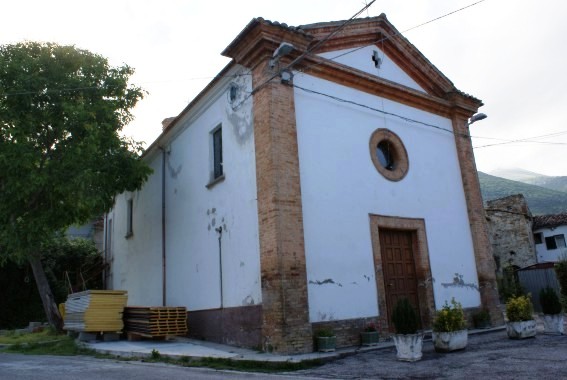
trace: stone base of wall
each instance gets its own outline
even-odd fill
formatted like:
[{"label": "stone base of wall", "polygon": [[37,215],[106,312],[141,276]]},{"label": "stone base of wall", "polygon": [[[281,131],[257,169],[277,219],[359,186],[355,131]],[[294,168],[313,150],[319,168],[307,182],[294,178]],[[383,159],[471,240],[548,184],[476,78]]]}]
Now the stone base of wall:
[{"label": "stone base of wall", "polygon": [[262,309],[261,305],[194,311],[188,312],[188,336],[196,339],[237,346],[259,349],[262,345],[262,338],[261,334],[262,328]]}]

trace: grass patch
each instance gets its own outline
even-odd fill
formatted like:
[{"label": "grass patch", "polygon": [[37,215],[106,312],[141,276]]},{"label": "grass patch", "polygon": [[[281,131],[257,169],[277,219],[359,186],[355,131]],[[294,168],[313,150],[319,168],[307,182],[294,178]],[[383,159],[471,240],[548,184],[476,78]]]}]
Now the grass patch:
[{"label": "grass patch", "polygon": [[49,328],[47,328],[42,331],[36,333],[22,332],[18,332],[14,330],[9,331],[6,335],[0,335],[0,344],[26,344],[42,342],[57,339],[63,335],[58,335],[55,331]]},{"label": "grass patch", "polygon": [[74,339],[64,334],[58,334],[49,328],[43,331],[36,333],[20,333],[13,331],[0,337],[0,344],[9,344],[10,346],[0,351],[6,352],[27,354],[34,355],[67,355],[92,354],[92,351],[81,347],[76,344]]}]

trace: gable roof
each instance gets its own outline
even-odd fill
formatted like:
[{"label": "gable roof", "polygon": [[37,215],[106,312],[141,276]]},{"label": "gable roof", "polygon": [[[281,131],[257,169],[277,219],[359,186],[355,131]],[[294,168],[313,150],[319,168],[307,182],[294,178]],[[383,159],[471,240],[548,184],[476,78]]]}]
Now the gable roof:
[{"label": "gable roof", "polygon": [[555,227],[563,225],[567,225],[567,213],[562,213],[560,214],[554,214],[535,216],[533,220],[533,228],[534,230],[538,229]]},{"label": "gable roof", "polygon": [[[245,66],[248,60],[243,57],[255,54],[261,54],[256,43],[262,38],[272,41],[272,46],[267,49],[267,53],[271,54],[287,37],[296,41],[286,40],[294,45],[298,51],[294,58],[308,51],[304,61],[309,61],[316,54],[332,51],[374,45],[378,47],[423,88],[431,95],[448,100],[454,95],[460,95],[475,103],[476,109],[483,104],[480,100],[457,89],[452,82],[435,66],[388,21],[387,16],[383,12],[380,16],[347,20],[324,22],[302,25],[295,27],[282,23],[266,20],[262,18],[254,18],[227,47],[221,54],[231,58]],[[338,32],[318,47],[318,44],[340,28]],[[244,40],[248,40],[244,49],[240,48]],[[297,67],[310,66],[298,62]],[[317,50],[309,51],[316,46]]]},{"label": "gable roof", "polygon": [[[456,111],[468,117],[472,116],[483,103],[478,99],[461,91],[388,21],[385,14],[376,17],[360,18],[350,20],[325,22],[303,25],[296,27],[274,21],[257,18],[252,19],[221,54],[232,59],[210,83],[165,127],[160,135],[146,150],[142,156],[150,155],[177,128],[184,116],[192,112],[213,89],[222,82],[229,71],[238,65],[254,70],[261,60],[271,57],[276,48],[283,42],[291,43],[295,50],[286,58],[291,60],[303,56],[292,68],[326,79],[338,81],[342,84],[436,113],[443,116],[452,118]],[[317,55],[329,51],[368,46],[375,45],[424,89],[424,93],[341,64]],[[317,50],[311,51],[315,45]]]}]

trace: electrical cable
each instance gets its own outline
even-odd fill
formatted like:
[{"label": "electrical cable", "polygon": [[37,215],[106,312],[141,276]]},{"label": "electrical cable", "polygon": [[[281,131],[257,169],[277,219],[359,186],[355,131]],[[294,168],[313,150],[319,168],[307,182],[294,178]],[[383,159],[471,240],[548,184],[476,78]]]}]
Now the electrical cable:
[{"label": "electrical cable", "polygon": [[537,136],[527,138],[512,140],[507,141],[499,143],[489,144],[473,147],[474,149],[478,149],[482,148],[495,146],[508,144],[520,142],[537,143],[541,143],[553,145],[567,145],[567,143],[553,142],[531,141],[535,139],[547,137],[554,137],[562,135],[567,134],[567,130],[553,133]]},{"label": "electrical cable", "polygon": [[[425,22],[405,30],[389,37],[385,37],[374,42],[375,43],[383,42],[395,36],[415,29],[433,22],[473,6],[487,0],[481,0],[474,3]],[[214,79],[222,77],[237,77],[247,75],[251,75],[251,72],[232,75],[201,77],[195,77],[176,80],[177,81],[181,80],[184,81],[193,80]],[[71,88],[59,89],[51,89],[46,92],[61,92],[85,90],[98,90],[103,88],[96,86],[90,87]],[[0,96],[6,96],[29,95],[37,94],[37,91],[21,91],[23,92],[5,93],[0,92]],[[333,60],[361,49],[364,47],[360,47],[328,59]],[[361,13],[369,7],[376,0],[364,7],[361,11],[357,12],[357,15]],[[155,81],[149,82],[141,82],[140,85],[147,83],[166,83],[163,81]],[[318,65],[322,63],[317,63],[302,69],[305,70],[313,66]]]}]

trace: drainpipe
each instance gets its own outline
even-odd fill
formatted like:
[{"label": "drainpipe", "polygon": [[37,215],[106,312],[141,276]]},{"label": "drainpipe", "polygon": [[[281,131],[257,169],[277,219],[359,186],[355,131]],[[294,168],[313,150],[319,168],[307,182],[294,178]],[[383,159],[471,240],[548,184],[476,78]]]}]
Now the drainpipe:
[{"label": "drainpipe", "polygon": [[219,261],[220,293],[220,308],[223,309],[223,281],[222,260],[222,226],[219,227],[214,230],[219,234],[218,240],[219,246]]},{"label": "drainpipe", "polygon": [[108,289],[107,279],[108,275],[108,271],[107,267],[108,263],[108,213],[109,212],[105,213],[104,232],[104,259],[103,261],[104,263],[102,276],[103,286],[104,289]]},{"label": "drainpipe", "polygon": [[162,200],[162,216],[161,220],[162,228],[162,290],[162,306],[166,306],[167,302],[166,293],[166,196],[165,192],[166,188],[166,154],[168,153],[163,147],[159,147],[162,153],[162,182],[161,186]]}]

